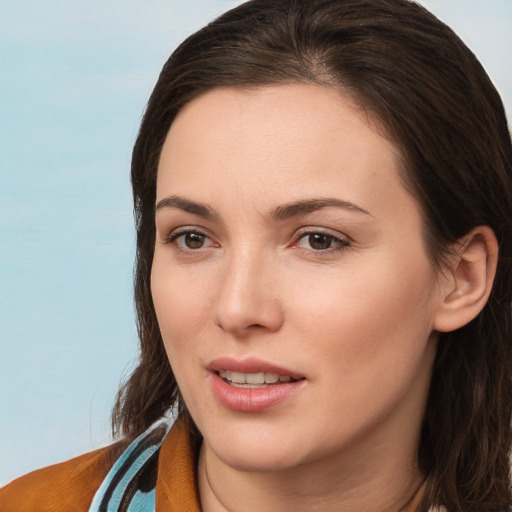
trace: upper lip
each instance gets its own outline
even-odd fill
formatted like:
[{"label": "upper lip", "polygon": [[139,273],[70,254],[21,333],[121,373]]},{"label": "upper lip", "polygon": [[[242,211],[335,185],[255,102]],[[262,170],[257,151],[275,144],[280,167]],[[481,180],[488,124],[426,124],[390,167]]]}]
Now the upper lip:
[{"label": "upper lip", "polygon": [[236,359],[231,357],[221,357],[211,361],[208,365],[207,369],[214,372],[218,372],[220,370],[244,373],[274,373],[280,376],[288,376],[296,380],[305,378],[304,376],[294,371],[274,364],[257,358]]}]

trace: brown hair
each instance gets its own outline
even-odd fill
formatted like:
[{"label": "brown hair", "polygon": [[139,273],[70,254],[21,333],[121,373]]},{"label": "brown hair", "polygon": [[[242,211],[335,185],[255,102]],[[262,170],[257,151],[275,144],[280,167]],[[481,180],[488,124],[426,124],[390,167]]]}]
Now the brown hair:
[{"label": "brown hair", "polygon": [[478,225],[489,225],[497,236],[500,252],[497,273],[490,298],[482,313],[465,327],[440,336],[418,454],[428,485],[421,511],[435,505],[445,505],[449,511],[499,511],[511,509],[509,462],[512,403],[512,315],[512,148],[504,110],[499,96],[477,59],[451,30],[418,4],[405,0],[252,0],[233,9],[187,39],[166,62],[150,98],[133,152],[132,176],[137,234],[137,254],[135,292],[141,350],[139,365],[119,393],[113,416],[114,430],[131,437],[141,432],[173,405],[183,414],[188,416],[165,353],[151,297],[150,276],[155,238],[154,213],[158,159],[168,130],[180,109],[198,95],[217,86],[254,87],[291,81],[329,85],[354,98],[380,125],[401,151],[404,182],[419,201],[424,213],[426,247],[434,265],[438,265],[454,243]]}]

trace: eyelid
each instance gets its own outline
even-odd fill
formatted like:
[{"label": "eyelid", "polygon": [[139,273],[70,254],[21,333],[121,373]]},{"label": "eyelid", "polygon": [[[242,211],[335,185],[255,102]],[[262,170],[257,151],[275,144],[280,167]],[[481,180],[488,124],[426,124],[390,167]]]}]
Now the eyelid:
[{"label": "eyelid", "polygon": [[185,225],[187,226],[182,226],[172,229],[169,234],[165,236],[166,242],[171,242],[180,236],[191,233],[195,233],[209,238],[209,237],[204,230],[196,226],[190,225]]},{"label": "eyelid", "polygon": [[308,236],[316,234],[320,234],[330,238],[336,241],[336,245],[323,250],[319,249],[297,247],[300,249],[316,254],[332,252],[338,250],[342,250],[351,245],[351,238],[344,234],[327,228],[312,226],[307,226],[300,228],[294,235],[293,240],[293,245],[297,246],[298,242],[299,242]]},{"label": "eyelid", "polygon": [[[207,231],[197,226],[189,225],[181,226],[172,230],[164,239],[164,244],[174,245],[178,249],[184,252],[198,252],[202,250],[208,249],[219,245],[214,241],[213,237],[208,234]],[[212,243],[207,246],[196,249],[192,249],[180,246],[177,244],[177,240],[181,237],[188,234],[196,234],[201,236],[207,239]]]}]

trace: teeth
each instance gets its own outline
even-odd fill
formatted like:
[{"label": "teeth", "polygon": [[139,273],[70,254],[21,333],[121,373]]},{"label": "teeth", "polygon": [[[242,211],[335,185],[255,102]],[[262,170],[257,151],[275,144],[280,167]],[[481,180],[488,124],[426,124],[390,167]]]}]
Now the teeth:
[{"label": "teeth", "polygon": [[248,384],[264,384],[265,382],[265,374],[263,373],[248,373],[250,374],[245,374],[245,382]]},{"label": "teeth", "polygon": [[269,384],[273,384],[279,381],[279,375],[274,373],[266,373],[265,376],[265,383]]},{"label": "teeth", "polygon": [[246,383],[246,375],[242,373],[236,372],[231,372],[231,377],[227,379],[230,380],[236,383],[242,384]]},{"label": "teeth", "polygon": [[290,376],[281,376],[275,373],[266,373],[262,372],[256,373],[245,373],[219,370],[219,376],[227,381],[231,385],[235,387],[254,388],[260,388],[265,387],[270,384],[275,384],[279,382],[285,383],[290,382],[293,380]]},{"label": "teeth", "polygon": [[242,384],[233,382],[229,382],[230,386],[239,388],[250,389],[255,389],[269,387],[265,384]]}]

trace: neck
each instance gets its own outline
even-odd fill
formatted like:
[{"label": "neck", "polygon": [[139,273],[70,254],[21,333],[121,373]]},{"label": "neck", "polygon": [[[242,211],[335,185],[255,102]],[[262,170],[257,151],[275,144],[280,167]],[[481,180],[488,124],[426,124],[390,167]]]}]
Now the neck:
[{"label": "neck", "polygon": [[365,461],[363,456],[354,458],[354,454],[346,454],[343,458],[350,463],[342,464],[339,455],[335,455],[318,463],[313,462],[289,469],[272,472],[253,472],[241,471],[225,464],[203,443],[200,455],[198,470],[200,496],[203,512],[258,512],[270,510],[274,512],[302,512],[314,510],[324,512],[390,512],[407,511],[423,480],[414,458],[398,460],[394,458],[374,456],[371,460]]}]

